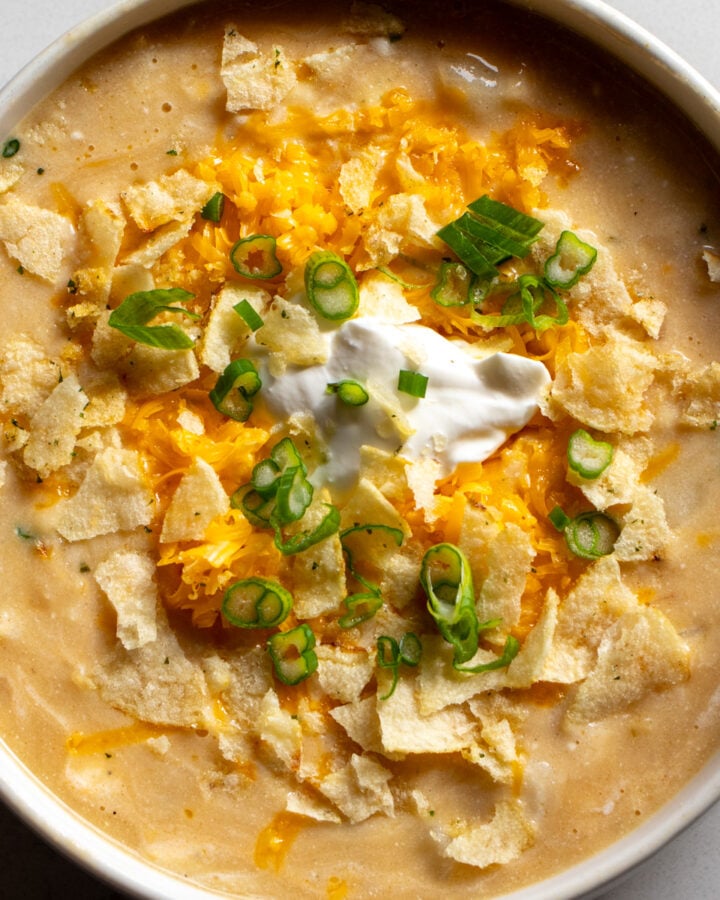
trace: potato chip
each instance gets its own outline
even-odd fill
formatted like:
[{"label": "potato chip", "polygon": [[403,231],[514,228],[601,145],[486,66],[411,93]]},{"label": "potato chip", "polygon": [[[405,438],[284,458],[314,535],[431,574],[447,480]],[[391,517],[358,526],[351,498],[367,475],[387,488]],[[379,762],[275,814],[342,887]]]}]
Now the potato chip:
[{"label": "potato chip", "polygon": [[200,457],[194,459],[190,467],[183,476],[171,500],[164,517],[160,538],[161,542],[202,540],[209,524],[215,517],[223,515],[229,507],[229,499],[214,469]]},{"label": "potato chip", "polygon": [[648,692],[677,684],[689,676],[689,650],[665,615],[653,607],[640,607],[623,614],[605,634],[598,649],[597,663],[586,680],[582,682],[567,710],[567,719],[573,723],[585,723],[600,720],[614,713],[622,711]]},{"label": "potato chip", "polygon": [[226,109],[232,113],[251,109],[270,110],[283,100],[297,82],[294,67],[280,46],[274,45],[272,52],[264,52],[253,42],[242,36],[234,25],[228,25],[225,30],[221,68],[221,76],[227,91]]},{"label": "potato chip", "polygon": [[60,280],[66,269],[66,261],[74,249],[74,230],[71,222],[63,216],[44,208],[26,204],[12,196],[0,204],[0,238],[8,254],[16,260],[24,270],[54,284]]},{"label": "potato chip", "polygon": [[443,854],[459,862],[482,868],[494,865],[507,863],[516,858],[533,842],[534,829],[524,814],[521,804],[517,801],[506,801],[497,805],[493,818],[489,822],[479,824],[466,822],[455,825],[450,829],[433,828],[431,832],[432,837],[439,843]]},{"label": "potato chip", "polygon": [[69,541],[84,540],[103,534],[130,530],[148,525],[153,519],[155,499],[145,479],[138,452],[130,450],[107,448],[96,456],[76,494],[72,498],[60,502],[56,507],[58,516],[57,531]]},{"label": "potato chip", "polygon": [[557,406],[587,426],[606,432],[618,432],[631,434],[648,430],[653,420],[653,414],[645,395],[653,381],[658,360],[638,343],[625,339],[616,339],[584,351],[570,354],[560,367],[550,393],[550,414]]},{"label": "potato chip", "polygon": [[131,218],[142,231],[151,232],[163,225],[175,222],[187,222],[203,207],[216,190],[218,186],[195,177],[182,168],[170,175],[162,175],[159,180],[132,185],[122,192],[121,196]]},{"label": "potato chip", "polygon": [[117,613],[117,637],[126,650],[134,650],[156,640],[157,636],[157,589],[154,582],[155,564],[151,556],[133,551],[117,551],[109,556],[95,568],[94,577]]},{"label": "potato chip", "polygon": [[199,357],[202,364],[206,365],[214,371],[220,373],[227,367],[251,332],[244,320],[233,308],[245,299],[261,317],[272,298],[263,288],[227,283],[215,298],[200,346]]},{"label": "potato chip", "polygon": [[388,783],[393,774],[369,756],[353,754],[346,766],[323,779],[319,786],[319,790],[330,799],[350,822],[356,823],[361,822],[375,814],[394,815],[394,801]]},{"label": "potato chip", "polygon": [[82,414],[88,403],[88,399],[74,374],[68,374],[55,388],[30,419],[29,436],[22,455],[26,465],[36,470],[42,478],[71,462],[76,439],[83,425]]}]

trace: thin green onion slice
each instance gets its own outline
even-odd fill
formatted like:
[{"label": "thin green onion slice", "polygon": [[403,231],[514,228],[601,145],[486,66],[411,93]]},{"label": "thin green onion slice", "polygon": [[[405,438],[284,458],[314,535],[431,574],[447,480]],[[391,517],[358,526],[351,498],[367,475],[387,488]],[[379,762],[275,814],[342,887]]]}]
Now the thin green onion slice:
[{"label": "thin green onion slice", "polygon": [[422,644],[418,636],[412,632],[407,632],[402,637],[399,643],[399,661],[411,667],[415,667],[419,664],[422,654]]},{"label": "thin green onion slice", "polygon": [[376,660],[378,667],[392,670],[393,675],[391,685],[386,694],[382,695],[379,699],[384,700],[389,699],[395,691],[399,675],[399,668],[402,663],[415,668],[419,663],[422,653],[422,644],[419,638],[413,632],[408,632],[402,636],[399,642],[393,637],[386,635],[382,635],[377,638]]},{"label": "thin green onion slice", "polygon": [[271,449],[270,457],[275,463],[281,472],[290,468],[300,468],[305,475],[306,473],[306,468],[302,459],[294,443],[291,438],[284,438]]},{"label": "thin green onion slice", "polygon": [[312,500],[313,489],[306,477],[306,468],[291,438],[284,438],[273,447],[269,457],[257,463],[253,469],[250,483],[242,486],[232,495],[231,505],[242,510],[251,523],[262,528],[279,528],[301,518]]},{"label": "thin green onion slice", "polygon": [[227,621],[236,627],[247,628],[268,628],[277,626],[287,617],[293,605],[292,595],[276,582],[258,577],[237,581],[226,590],[222,604],[222,612]]},{"label": "thin green onion slice", "polygon": [[543,226],[541,222],[485,195],[468,205],[468,211],[438,232],[438,236],[450,246],[462,263],[482,279],[492,279],[498,274],[497,266],[513,256],[521,258],[527,255],[532,244]]},{"label": "thin green onion slice", "polygon": [[306,292],[308,301],[318,314],[329,320],[343,320],[352,316],[357,309],[359,301],[358,286],[354,274],[344,259],[330,251],[317,251],[311,255],[307,261],[304,275]]},{"label": "thin green onion slice", "polygon": [[327,512],[319,524],[313,529],[300,532],[285,540],[279,527],[275,526],[275,535],[274,542],[277,548],[286,556],[302,552],[337,532],[340,524],[340,514],[338,508],[331,504],[326,504]]},{"label": "thin green onion slice", "polygon": [[351,576],[371,593],[381,597],[379,588],[368,580],[357,571],[355,564],[352,550],[348,543],[353,535],[360,536],[385,535],[389,536],[398,548],[403,544],[404,536],[401,530],[388,525],[367,523],[355,525],[343,530],[339,535],[348,570]]},{"label": "thin green onion slice", "polygon": [[274,496],[269,498],[262,495],[255,488],[251,482],[240,487],[232,494],[230,502],[232,507],[241,510],[249,522],[256,527],[263,528],[272,528],[271,517],[275,507]]},{"label": "thin green onion slice", "polygon": [[162,312],[184,315],[193,319],[200,319],[199,315],[180,306],[169,305],[175,303],[182,303],[192,299],[194,295],[182,289],[173,288],[169,289],[158,289],[130,294],[110,315],[108,324],[123,334],[139,343],[164,349],[187,349],[193,346],[193,341],[184,330],[173,324],[167,324],[150,326],[146,324]]},{"label": "thin green onion slice", "polygon": [[579,557],[586,559],[596,559],[611,553],[620,532],[619,526],[615,520],[606,514],[598,511],[593,511],[577,516],[569,522],[564,531],[566,542],[572,553]]},{"label": "thin green onion slice", "polygon": [[379,700],[387,700],[392,696],[396,688],[399,674],[400,656],[400,652],[398,643],[392,636],[382,635],[377,638],[377,644],[376,659],[377,665],[381,668],[391,669],[392,673],[392,680],[390,688],[384,695],[380,696]]},{"label": "thin green onion slice", "polygon": [[225,195],[221,192],[216,192],[207,202],[203,207],[201,211],[201,217],[206,220],[215,223],[219,223],[222,218],[225,202]]},{"label": "thin green onion slice", "polygon": [[613,458],[613,445],[608,442],[595,440],[585,429],[578,429],[569,438],[567,450],[567,455],[569,467],[585,479],[594,479],[600,476],[610,464]]},{"label": "thin green onion slice", "polygon": [[454,668],[458,671],[475,674],[478,673],[503,668],[509,665],[518,653],[520,648],[518,640],[512,635],[508,635],[505,642],[502,654],[497,658],[488,662],[474,666],[467,666],[454,663]]},{"label": "thin green onion slice", "polygon": [[597,258],[597,249],[581,240],[572,231],[563,231],[558,240],[553,255],[546,260],[544,268],[545,281],[552,287],[568,289],[576,284],[578,280],[592,268]]},{"label": "thin green onion slice", "polygon": [[350,379],[346,379],[335,383],[328,383],[326,390],[326,394],[334,394],[346,405],[355,407],[365,405],[369,399],[369,395],[365,388],[358,382]]},{"label": "thin green onion slice", "polygon": [[[495,328],[528,323],[538,334],[552,326],[562,326],[568,323],[569,317],[567,306],[562,298],[555,289],[535,276],[526,274],[519,277],[516,283],[517,290],[510,295],[503,306],[501,314],[482,314],[471,310],[471,318],[473,322],[488,330]],[[538,313],[549,301],[555,306],[555,313]]]},{"label": "thin green onion slice", "polygon": [[471,570],[466,557],[458,547],[449,543],[441,543],[430,548],[423,557],[420,575],[420,582],[426,594],[428,602],[427,607],[444,639],[453,645],[454,663],[463,663],[471,659],[477,651],[479,640],[479,624],[477,616]]},{"label": "thin green onion slice", "polygon": [[571,518],[564,512],[560,506],[555,506],[548,515],[550,521],[558,532],[563,532],[567,526],[571,522]]},{"label": "thin green onion slice", "polygon": [[314,650],[315,642],[315,636],[311,629],[305,622],[286,632],[279,632],[271,636],[267,644],[270,657],[273,663],[275,672],[280,681],[288,685],[295,685],[303,681],[316,671],[318,664],[318,659]]},{"label": "thin green onion slice", "polygon": [[418,290],[427,287],[428,285],[424,283],[410,283],[403,279],[386,266],[378,266],[376,270],[401,286],[404,290]]},{"label": "thin green onion slice", "polygon": [[209,393],[210,400],[218,411],[237,421],[246,422],[253,409],[252,397],[258,392],[263,384],[254,365],[250,360],[238,359],[231,362],[225,369],[218,379],[214,388]]},{"label": "thin green onion slice", "polygon": [[344,629],[355,627],[372,618],[382,606],[383,601],[379,593],[368,591],[354,594],[348,596],[344,599],[344,603],[347,609],[347,613],[341,617],[338,621],[339,626]]},{"label": "thin green onion slice", "polygon": [[284,470],[279,477],[275,498],[275,507],[271,520],[274,526],[282,526],[299,520],[304,514],[312,501],[314,489],[306,477],[303,468],[296,466]]},{"label": "thin green onion slice", "polygon": [[429,378],[424,374],[407,370],[400,370],[398,378],[398,390],[411,396],[421,399],[425,397]]},{"label": "thin green onion slice", "polygon": [[247,299],[243,299],[232,307],[235,311],[244,321],[251,331],[256,331],[263,326],[264,321],[257,311],[255,310]]},{"label": "thin green onion slice", "polygon": [[252,279],[270,279],[279,275],[282,271],[282,265],[276,256],[276,241],[273,236],[262,234],[255,234],[237,241],[230,251],[230,259],[236,271],[242,276]]},{"label": "thin green onion slice", "polygon": [[478,302],[473,296],[472,286],[478,277],[461,262],[442,261],[439,269],[437,283],[430,293],[431,298],[439,305],[444,307],[459,306],[464,306],[472,302]]},{"label": "thin green onion slice", "polygon": [[3,144],[2,153],[2,158],[11,158],[19,152],[20,148],[20,140],[13,138],[8,140]]},{"label": "thin green onion slice", "polygon": [[525,214],[507,205],[492,199],[488,195],[484,195],[468,205],[468,209],[478,215],[494,221],[498,226],[502,226],[515,234],[518,239],[530,242],[537,236],[545,225],[539,220]]},{"label": "thin green onion slice", "polygon": [[252,472],[252,485],[257,492],[266,499],[275,496],[278,487],[279,479],[282,470],[275,461],[270,457],[257,463]]}]

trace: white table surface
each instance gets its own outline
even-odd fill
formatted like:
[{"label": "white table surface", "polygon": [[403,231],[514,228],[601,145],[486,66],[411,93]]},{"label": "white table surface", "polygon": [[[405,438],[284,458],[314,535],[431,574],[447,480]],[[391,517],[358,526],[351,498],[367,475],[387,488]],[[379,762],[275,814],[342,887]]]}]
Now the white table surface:
[{"label": "white table surface", "polygon": [[[603,900],[714,900],[720,897],[720,805],[717,805],[621,885],[603,895]],[[51,900],[72,896],[76,900],[109,900],[116,894],[58,857],[7,812],[0,810],[0,896],[6,900]],[[642,25],[683,57],[712,84],[720,89],[720,53],[717,48],[720,35],[720,3],[716,0],[613,0],[609,4]],[[73,26],[92,15],[113,5],[112,0],[2,0],[0,36],[0,86],[7,81],[49,43]]]}]

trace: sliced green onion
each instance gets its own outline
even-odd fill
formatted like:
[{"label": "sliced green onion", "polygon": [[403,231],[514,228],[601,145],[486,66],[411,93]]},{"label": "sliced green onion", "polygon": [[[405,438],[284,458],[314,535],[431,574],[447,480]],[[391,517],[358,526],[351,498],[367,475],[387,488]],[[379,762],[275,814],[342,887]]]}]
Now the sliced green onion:
[{"label": "sliced green onion", "polygon": [[340,514],[338,508],[331,504],[326,504],[328,511],[319,524],[313,529],[309,531],[303,531],[284,540],[280,529],[275,525],[275,537],[274,542],[277,548],[286,556],[302,552],[337,532],[340,524]]},{"label": "sliced green onion", "polygon": [[377,665],[381,668],[391,669],[393,673],[391,686],[387,693],[378,699],[384,700],[389,699],[395,691],[397,685],[400,665],[404,664],[414,667],[418,665],[422,654],[422,645],[420,640],[413,632],[407,632],[398,643],[392,636],[382,635],[377,638],[377,646],[376,659]]},{"label": "sliced green onion", "polygon": [[474,591],[470,566],[465,556],[459,548],[449,543],[441,543],[430,548],[423,557],[420,575],[420,581],[428,600],[428,609],[444,639],[453,645],[455,663],[465,663],[477,653],[479,639],[479,625],[475,605]]},{"label": "sliced green onion", "polygon": [[230,251],[230,259],[236,271],[242,276],[252,279],[270,279],[282,273],[282,265],[276,256],[276,241],[273,236],[262,234],[256,234],[238,240]]},{"label": "sliced green onion", "polygon": [[253,409],[252,397],[258,392],[262,385],[259,375],[253,363],[245,359],[239,359],[231,362],[225,369],[218,379],[214,388],[209,394],[210,400],[218,411],[237,421],[246,422]]},{"label": "sliced green onion", "polygon": [[[556,290],[535,276],[525,274],[516,281],[517,290],[509,296],[503,307],[501,314],[483,314],[471,311],[471,320],[487,330],[526,323],[539,333],[553,326],[561,326],[567,324],[569,317],[567,306]],[[545,313],[537,314],[548,300],[555,305],[555,314]]]},{"label": "sliced green onion", "polygon": [[594,479],[600,476],[611,463],[613,456],[613,446],[608,442],[595,440],[585,429],[578,429],[569,438],[567,450],[568,463],[571,469],[586,479]]},{"label": "sliced green onion", "polygon": [[201,217],[206,220],[215,223],[219,223],[222,218],[225,202],[225,195],[221,192],[216,192],[207,202],[203,207],[201,211]]},{"label": "sliced green onion", "polygon": [[150,326],[146,324],[162,312],[184,315],[198,320],[200,316],[182,307],[167,304],[185,302],[193,298],[193,294],[178,288],[171,289],[158,289],[130,294],[111,314],[107,324],[139,343],[164,349],[186,349],[193,346],[193,341],[184,330],[173,324]]},{"label": "sliced green onion", "polygon": [[260,528],[272,528],[270,520],[275,507],[274,496],[269,498],[265,497],[254,488],[253,484],[249,483],[238,488],[231,497],[230,503],[233,508],[240,509],[251,524]]},{"label": "sliced green onion", "polygon": [[415,667],[419,664],[422,654],[422,644],[419,638],[412,632],[407,632],[402,637],[399,643],[399,661],[411,667]]},{"label": "sliced green onion", "polygon": [[279,526],[284,525],[297,521],[304,515],[312,500],[314,492],[313,487],[307,479],[302,468],[298,467],[293,467],[284,470],[279,477],[275,499],[275,509],[272,516],[272,523]]},{"label": "sliced green onion", "polygon": [[292,608],[293,602],[291,594],[279,584],[267,579],[256,577],[236,582],[228,588],[224,596],[222,607],[222,613],[231,624],[243,628],[268,628],[277,626],[286,618]]},{"label": "sliced green onion", "polygon": [[288,631],[275,633],[268,641],[268,650],[277,676],[282,683],[289,685],[295,685],[303,681],[316,671],[318,664],[318,659],[314,650],[315,642],[315,636],[311,629],[305,622]]},{"label": "sliced green onion", "polygon": [[581,240],[572,231],[563,231],[558,239],[554,253],[545,263],[544,274],[546,282],[553,287],[567,289],[575,285],[579,279],[593,267],[597,257],[597,249]]},{"label": "sliced green onion", "polygon": [[371,535],[380,533],[388,535],[398,547],[402,545],[404,536],[401,530],[393,527],[381,524],[360,524],[349,527],[340,533],[340,539],[347,566],[351,576],[365,587],[367,591],[381,597],[379,587],[366,579],[356,570],[352,551],[348,544],[348,539],[353,535]]},{"label": "sliced green onion", "polygon": [[455,665],[454,668],[459,671],[473,674],[503,668],[509,665],[518,653],[520,648],[518,640],[513,635],[508,635],[505,642],[501,656],[489,662],[473,666]]},{"label": "sliced green onion", "polygon": [[445,307],[458,306],[464,306],[473,301],[472,285],[478,278],[463,263],[443,261],[439,270],[437,283],[430,293],[431,298],[438,304]]},{"label": "sliced green onion", "polygon": [[550,521],[558,532],[563,532],[567,526],[572,520],[562,509],[560,506],[555,506],[548,515]]},{"label": "sliced green onion", "polygon": [[526,255],[543,226],[541,222],[485,195],[469,205],[468,211],[438,232],[438,236],[449,245],[464,265],[483,279],[493,279],[498,273],[496,266],[514,256],[522,258]]},{"label": "sliced green onion", "polygon": [[427,284],[410,283],[400,277],[386,266],[378,266],[376,270],[401,286],[404,290],[415,290],[427,287]]},{"label": "sliced green onion", "polygon": [[369,399],[369,394],[359,382],[347,379],[339,382],[329,383],[326,388],[326,394],[335,394],[345,404],[351,406],[361,406],[367,403]]},{"label": "sliced green onion", "polygon": [[257,311],[255,310],[247,299],[243,299],[232,307],[235,311],[244,321],[251,331],[256,331],[263,326],[264,321]]},{"label": "sliced green onion", "polygon": [[425,398],[427,386],[429,380],[428,377],[420,373],[407,370],[400,370],[398,378],[398,390],[411,396],[418,398]]},{"label": "sliced green onion", "polygon": [[355,627],[372,618],[382,606],[383,601],[379,593],[372,592],[368,591],[354,594],[348,596],[344,599],[344,603],[347,609],[347,613],[341,617],[338,621],[339,626],[344,629]]},{"label": "sliced green onion", "polygon": [[14,138],[6,141],[3,146],[2,151],[2,158],[11,158],[19,152],[20,148],[20,141]]},{"label": "sliced green onion", "polygon": [[580,515],[571,520],[564,532],[567,544],[572,553],[579,557],[587,559],[595,559],[610,554],[620,533],[620,529],[616,521],[604,513],[596,511],[592,511]]},{"label": "sliced green onion", "polygon": [[275,463],[280,471],[297,467],[306,473],[306,469],[303,461],[294,443],[291,438],[288,437],[275,444],[271,451],[270,457]]},{"label": "sliced green onion", "polygon": [[354,275],[346,262],[338,255],[330,251],[317,251],[310,256],[305,267],[305,285],[308,301],[318,314],[330,320],[343,320],[352,316],[356,311],[359,301],[358,285]]},{"label": "sliced green onion", "polygon": [[488,195],[484,195],[468,205],[468,209],[472,212],[495,222],[498,226],[502,226],[514,234],[518,240],[523,240],[529,243],[537,236],[545,225],[539,220],[525,214],[501,202],[491,199]]},{"label": "sliced green onion", "polygon": [[[306,476],[306,468],[291,438],[284,438],[273,447],[268,458],[257,463],[253,470],[250,483],[242,486],[232,495],[231,505],[242,510],[250,522],[258,527],[278,529],[301,518],[312,501],[314,490]],[[277,537],[278,546],[287,544],[289,548],[301,543],[300,538],[293,542],[284,542],[281,537]],[[299,552],[297,549],[286,552]],[[314,542],[323,538],[317,537]]]}]

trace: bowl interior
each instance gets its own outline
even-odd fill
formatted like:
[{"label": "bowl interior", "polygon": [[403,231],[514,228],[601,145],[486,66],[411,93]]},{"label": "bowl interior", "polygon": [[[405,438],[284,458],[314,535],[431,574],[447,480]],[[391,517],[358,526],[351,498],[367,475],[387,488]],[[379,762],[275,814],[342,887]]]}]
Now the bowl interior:
[{"label": "bowl interior", "polygon": [[[51,793],[7,748],[0,744],[0,791],[8,804],[58,849],[119,888],[141,897],[192,900],[216,895],[206,889],[198,889],[148,865],[83,821]],[[595,0],[511,0],[515,5],[527,8],[567,26],[629,65],[680,108],[720,151],[720,95],[677,55],[623,15]],[[594,857],[542,883],[509,895],[515,900],[547,900],[594,895],[638,865],[706,810],[720,795],[720,752],[672,801],[633,832]],[[7,132],[30,108],[86,60],[128,31],[190,4],[192,0],[126,0],[69,32],[25,68],[0,94],[0,131]]]}]

